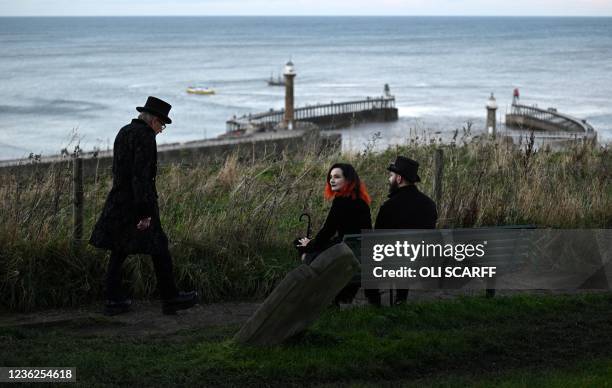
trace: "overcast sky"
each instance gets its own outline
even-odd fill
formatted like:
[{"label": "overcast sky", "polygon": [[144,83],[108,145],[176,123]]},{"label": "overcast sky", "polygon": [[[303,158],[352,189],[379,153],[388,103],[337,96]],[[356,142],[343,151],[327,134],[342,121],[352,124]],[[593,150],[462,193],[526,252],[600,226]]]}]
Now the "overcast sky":
[{"label": "overcast sky", "polygon": [[612,0],[148,0],[0,0],[0,16],[98,16],[173,15],[470,15],[563,16],[612,16]]}]

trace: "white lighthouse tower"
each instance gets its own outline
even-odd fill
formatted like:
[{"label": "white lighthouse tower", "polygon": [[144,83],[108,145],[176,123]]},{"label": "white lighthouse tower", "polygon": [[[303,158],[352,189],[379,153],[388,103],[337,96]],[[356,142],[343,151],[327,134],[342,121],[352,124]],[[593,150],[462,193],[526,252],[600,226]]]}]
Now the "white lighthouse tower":
[{"label": "white lighthouse tower", "polygon": [[487,112],[487,116],[486,125],[489,135],[494,137],[496,134],[496,113],[498,106],[495,98],[492,92],[486,106]]}]

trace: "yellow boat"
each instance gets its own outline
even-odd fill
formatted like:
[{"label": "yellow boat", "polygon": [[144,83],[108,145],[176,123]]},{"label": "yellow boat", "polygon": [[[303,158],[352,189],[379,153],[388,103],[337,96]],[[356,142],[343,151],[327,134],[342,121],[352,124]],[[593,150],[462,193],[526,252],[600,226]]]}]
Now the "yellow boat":
[{"label": "yellow boat", "polygon": [[215,90],[210,88],[189,87],[188,87],[187,90],[186,88],[187,93],[201,95],[211,95],[215,94]]}]

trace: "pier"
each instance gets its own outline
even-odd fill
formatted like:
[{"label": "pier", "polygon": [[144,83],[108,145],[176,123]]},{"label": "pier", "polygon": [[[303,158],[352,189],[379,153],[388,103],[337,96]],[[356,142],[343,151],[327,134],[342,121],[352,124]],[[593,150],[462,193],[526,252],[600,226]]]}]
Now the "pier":
[{"label": "pier", "polygon": [[390,93],[389,85],[385,83],[383,96],[373,98],[368,96],[364,99],[337,103],[332,102],[323,104],[310,105],[296,108],[294,104],[294,83],[297,75],[293,63],[290,61],[286,63],[283,75],[285,90],[285,108],[277,110],[271,109],[265,112],[244,115],[239,117],[234,117],[226,122],[226,137],[231,137],[260,132],[283,130],[293,130],[299,127],[306,128],[313,125],[323,130],[343,128],[362,122],[375,122],[394,121],[398,120],[398,111],[395,105],[395,98]]},{"label": "pier", "polygon": [[593,127],[584,120],[565,114],[559,112],[554,108],[543,109],[535,106],[529,106],[516,103],[512,103],[510,113],[506,113],[506,125],[510,127],[514,127],[532,130],[543,131],[559,134],[576,135],[588,138],[592,138],[596,137],[596,132]]},{"label": "pier", "polygon": [[[294,109],[293,116],[295,122],[306,122],[316,124],[319,128],[324,130],[341,128],[362,122],[374,122],[397,121],[399,112],[395,106],[395,96],[383,96],[374,98],[369,97],[363,100],[350,101],[338,103],[331,102],[327,104],[321,104],[311,105]],[[285,120],[285,109],[271,110],[267,112],[246,115],[228,120],[225,124],[228,132],[273,130]]]}]

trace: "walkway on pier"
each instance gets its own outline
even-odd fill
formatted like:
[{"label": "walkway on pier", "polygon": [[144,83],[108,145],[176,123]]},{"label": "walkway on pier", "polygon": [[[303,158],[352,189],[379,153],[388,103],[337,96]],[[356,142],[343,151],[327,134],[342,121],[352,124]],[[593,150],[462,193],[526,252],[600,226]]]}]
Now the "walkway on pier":
[{"label": "walkway on pier", "polygon": [[[352,118],[356,121],[390,121],[397,120],[397,110],[394,96],[383,96],[375,98],[337,103],[310,105],[294,109],[294,117],[295,121],[313,122],[323,129],[333,129],[345,126]],[[244,115],[238,118],[234,117],[226,122],[227,131],[247,130],[253,127],[261,129],[272,129],[284,120],[284,109],[278,110],[269,109],[270,111],[261,113]]]},{"label": "walkway on pier", "polygon": [[595,137],[596,133],[593,127],[584,120],[565,114],[557,112],[557,110],[553,108],[544,109],[533,106],[529,106],[515,103],[511,107],[511,112],[506,115],[506,125],[515,127],[553,132],[562,132],[574,134],[583,134],[588,137]]}]

